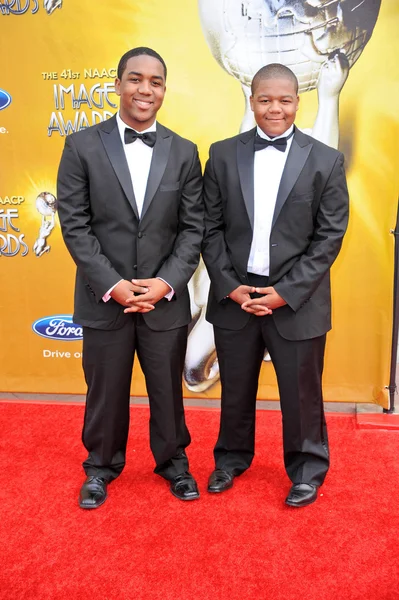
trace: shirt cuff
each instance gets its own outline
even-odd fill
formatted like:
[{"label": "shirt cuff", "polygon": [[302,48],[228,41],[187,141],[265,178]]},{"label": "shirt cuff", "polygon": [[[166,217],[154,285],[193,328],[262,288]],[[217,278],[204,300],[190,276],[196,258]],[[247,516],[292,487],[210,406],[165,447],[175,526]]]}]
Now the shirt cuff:
[{"label": "shirt cuff", "polygon": [[111,297],[111,293],[116,286],[121,282],[119,281],[123,281],[123,279],[121,279],[104,294],[102,298],[103,302],[105,302],[105,303],[109,301]]},{"label": "shirt cuff", "polygon": [[170,290],[164,297],[169,301],[171,301],[174,295],[174,290],[170,285],[170,284],[163,279],[159,277],[156,278],[159,279],[165,283],[165,284],[169,286]]}]

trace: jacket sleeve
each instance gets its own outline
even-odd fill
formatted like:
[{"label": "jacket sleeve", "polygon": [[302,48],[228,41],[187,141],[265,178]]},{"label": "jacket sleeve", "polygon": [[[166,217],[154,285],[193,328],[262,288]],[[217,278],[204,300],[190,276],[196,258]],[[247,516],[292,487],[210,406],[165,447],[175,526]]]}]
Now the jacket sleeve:
[{"label": "jacket sleeve", "polygon": [[89,181],[72,136],[67,136],[58,172],[57,185],[58,210],[64,241],[75,263],[87,280],[95,295],[97,302],[100,302],[105,293],[123,278],[113,267],[107,257],[103,254],[98,240],[91,229],[91,217],[89,187]]},{"label": "jacket sleeve", "polygon": [[347,226],[349,213],[349,202],[347,186],[344,168],[344,156],[339,153],[328,178],[321,196],[319,207],[316,217],[313,237],[305,253],[301,255],[287,274],[274,285],[275,289],[293,310],[297,311],[313,294],[332,265],[338,255]]},{"label": "jacket sleeve", "polygon": [[205,223],[205,232],[202,249],[202,253],[217,301],[222,301],[228,294],[242,284],[238,277],[231,262],[228,252],[224,236],[225,226],[221,193],[215,172],[214,164],[215,160],[214,153],[214,146],[210,147],[210,155],[205,168],[204,181]]},{"label": "jacket sleeve", "polygon": [[183,186],[178,215],[178,231],[172,251],[155,276],[168,283],[178,296],[184,290],[199,263],[200,253],[204,230],[204,222],[202,192],[202,172],[197,149],[193,144],[193,154],[191,166]]}]

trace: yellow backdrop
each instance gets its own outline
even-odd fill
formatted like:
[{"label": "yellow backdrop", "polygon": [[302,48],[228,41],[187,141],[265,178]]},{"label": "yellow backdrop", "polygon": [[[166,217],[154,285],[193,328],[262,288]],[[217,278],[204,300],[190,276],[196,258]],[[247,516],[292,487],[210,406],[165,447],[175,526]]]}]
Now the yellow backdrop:
[{"label": "yellow backdrop", "polygon": [[[239,83],[222,69],[211,54],[203,34],[196,0],[151,0],[79,1],[0,0],[0,50],[3,57],[0,84],[0,166],[1,378],[1,391],[63,393],[80,393],[85,391],[80,359],[81,341],[65,341],[65,335],[76,336],[66,321],[43,322],[43,318],[72,315],[74,266],[63,244],[57,216],[51,232],[51,209],[46,217],[37,210],[36,197],[43,192],[55,194],[57,169],[68,125],[79,128],[107,117],[116,111],[117,98],[113,91],[115,68],[122,53],[139,44],[155,48],[165,59],[169,68],[166,99],[158,120],[197,143],[204,166],[210,143],[238,133],[243,113],[243,97]],[[399,52],[399,7],[396,0],[383,0],[373,35],[349,75],[340,97],[341,148],[346,152],[351,203],[351,219],[343,249],[333,269],[333,330],[328,337],[324,384],[326,400],[387,403],[392,315],[393,265],[393,240],[390,230],[395,225],[399,180],[399,71],[397,59]],[[300,128],[311,128],[317,111],[317,91],[303,93],[297,123]],[[271,363],[263,364],[259,397],[271,399],[279,397]],[[138,365],[134,368],[133,394],[145,395],[145,386]],[[218,382],[198,396],[220,397]]]}]

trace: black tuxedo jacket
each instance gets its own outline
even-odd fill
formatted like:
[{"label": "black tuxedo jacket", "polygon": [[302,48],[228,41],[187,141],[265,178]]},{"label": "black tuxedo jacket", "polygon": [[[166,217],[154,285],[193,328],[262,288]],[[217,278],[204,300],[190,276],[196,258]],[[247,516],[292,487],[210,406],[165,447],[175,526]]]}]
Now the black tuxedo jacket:
[{"label": "black tuxedo jacket", "polygon": [[112,299],[104,304],[102,296],[121,279],[161,277],[174,288],[175,294],[171,302],[163,298],[158,302],[154,311],[143,315],[148,326],[155,330],[168,330],[188,324],[191,318],[187,284],[198,263],[203,231],[202,178],[196,145],[157,123],[157,140],[154,148],[142,213],[139,219],[130,175],[115,116],[109,120],[67,137],[58,173],[58,210],[65,243],[77,266],[75,297],[74,321],[84,326],[101,329],[115,329],[121,327],[128,316],[123,313],[124,308]]},{"label": "black tuxedo jacket", "polygon": [[[269,285],[274,287],[288,304],[273,311],[272,317],[281,336],[290,340],[308,339],[325,334],[331,327],[330,268],[339,252],[348,221],[348,195],[342,154],[296,129],[279,187],[270,237],[270,268]],[[247,267],[253,235],[254,211],[254,145],[255,129],[212,145],[204,176],[205,208],[205,236],[203,244],[203,256],[211,281],[207,318],[212,324],[229,329],[240,329],[248,322],[249,316],[239,305],[225,297],[240,284],[248,284]]]}]

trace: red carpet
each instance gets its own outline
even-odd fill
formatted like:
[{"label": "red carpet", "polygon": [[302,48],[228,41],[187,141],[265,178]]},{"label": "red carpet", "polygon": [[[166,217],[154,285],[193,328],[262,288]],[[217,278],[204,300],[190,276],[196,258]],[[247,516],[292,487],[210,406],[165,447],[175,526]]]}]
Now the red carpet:
[{"label": "red carpet", "polygon": [[354,417],[328,415],[332,460],[332,466],[318,502],[304,509],[290,509],[282,503],[290,486],[282,466],[280,420],[278,412],[258,411],[257,455],[252,468],[236,481],[233,489],[219,497],[206,494],[206,479],[212,467],[211,448],[216,436],[219,414],[209,410],[187,410],[187,418],[193,439],[189,452],[192,472],[197,478],[202,493],[200,501],[184,503],[172,497],[165,482],[152,473],[153,463],[148,447],[148,409],[133,407],[127,466],[122,476],[109,487],[109,498],[104,506],[94,511],[83,511],[77,507],[78,492],[84,476],[80,464],[85,455],[79,439],[83,412],[81,406],[0,403],[0,461],[2,472],[0,491],[1,522],[0,555],[0,598],[6,600],[83,600],[90,597],[106,600],[399,600],[399,431],[357,430]]}]

